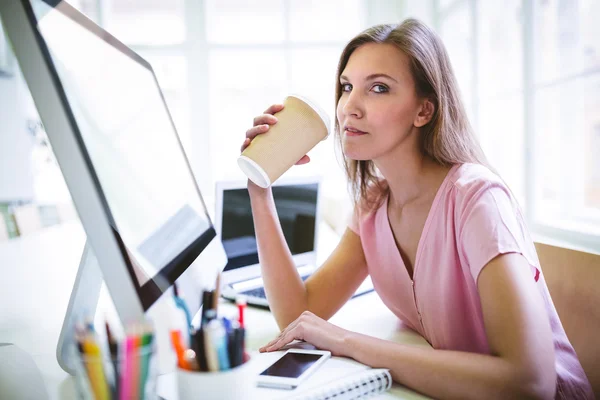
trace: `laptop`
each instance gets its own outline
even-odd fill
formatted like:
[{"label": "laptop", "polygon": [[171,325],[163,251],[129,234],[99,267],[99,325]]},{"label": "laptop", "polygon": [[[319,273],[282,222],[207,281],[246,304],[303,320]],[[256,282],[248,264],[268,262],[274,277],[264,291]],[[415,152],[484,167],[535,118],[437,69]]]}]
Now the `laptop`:
[{"label": "laptop", "polygon": [[[222,275],[222,297],[235,302],[237,295],[244,295],[248,304],[268,308],[268,302],[266,298],[261,274],[249,195],[247,189],[247,180],[241,181],[222,181],[216,183],[215,208],[215,226],[226,253],[228,259]],[[284,235],[294,262],[302,279],[306,280],[317,268],[316,262],[318,246],[319,230],[321,224],[320,201],[321,195],[320,191],[321,181],[319,177],[303,177],[277,181],[272,187],[275,204]],[[355,296],[374,290],[368,278],[353,296]]]}]

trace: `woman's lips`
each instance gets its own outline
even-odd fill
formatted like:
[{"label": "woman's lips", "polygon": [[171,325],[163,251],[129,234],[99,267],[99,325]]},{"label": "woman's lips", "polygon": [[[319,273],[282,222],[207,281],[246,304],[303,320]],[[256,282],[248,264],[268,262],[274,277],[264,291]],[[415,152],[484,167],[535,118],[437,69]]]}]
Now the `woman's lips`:
[{"label": "woman's lips", "polygon": [[366,134],[367,132],[362,131],[355,128],[351,126],[345,126],[344,128],[344,132],[346,136],[360,136]]}]

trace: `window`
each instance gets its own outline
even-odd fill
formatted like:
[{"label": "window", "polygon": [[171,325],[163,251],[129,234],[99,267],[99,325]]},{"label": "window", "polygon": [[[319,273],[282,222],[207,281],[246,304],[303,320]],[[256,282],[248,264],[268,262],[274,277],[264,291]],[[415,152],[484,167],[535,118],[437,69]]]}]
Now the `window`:
[{"label": "window", "polygon": [[364,25],[361,10],[362,2],[358,0],[331,0],[327,1],[317,0],[293,0],[288,3],[290,8],[289,17],[290,40],[299,43],[344,43],[348,41],[358,33]]},{"label": "window", "polygon": [[477,53],[477,107],[478,112],[476,129],[483,148],[489,160],[513,191],[522,207],[527,207],[524,176],[525,164],[524,112],[523,79],[523,65],[522,12],[520,0],[512,0],[503,2],[481,1],[477,3],[477,43],[475,49]]},{"label": "window", "polygon": [[239,149],[244,139],[244,132],[252,126],[253,117],[262,113],[270,104],[281,102],[285,94],[286,82],[286,62],[283,51],[274,49],[212,49],[210,55],[210,66],[209,70],[210,82],[209,96],[210,100],[210,117],[209,121],[211,169],[215,180],[240,178],[244,176],[238,168],[236,160],[240,153]]},{"label": "window", "polygon": [[184,42],[185,38],[184,0],[106,0],[101,3],[104,7],[103,23],[104,27],[123,42],[131,46],[140,45],[146,45],[151,46],[180,44]]},{"label": "window", "polygon": [[[449,52],[463,92],[468,91],[469,77],[473,75],[476,97],[473,106],[477,132],[488,157],[513,190],[525,211],[530,227],[534,232],[598,251],[600,247],[600,147],[600,24],[600,2],[593,0],[511,0],[503,3],[490,0],[458,0],[437,10],[440,32]],[[476,41],[469,45],[469,25],[474,26]]]},{"label": "window", "polygon": [[[335,75],[338,60],[345,43],[365,27],[361,0],[330,0],[326,2],[299,0],[275,0],[253,3],[237,0],[206,0],[205,5],[206,33],[209,55],[209,120],[211,169],[213,180],[245,178],[236,162],[245,131],[251,127],[253,118],[263,112],[269,105],[282,102],[288,93],[297,93],[309,97],[326,110],[333,124],[335,118],[334,99]],[[324,188],[331,195],[345,192],[345,181],[341,167],[337,161],[334,150],[334,139],[332,134],[325,142],[318,145],[310,152],[312,163],[291,169],[286,175],[324,175]]]},{"label": "window", "polygon": [[600,17],[600,4],[596,1],[549,1],[536,1],[534,11],[534,41],[537,49],[534,68],[535,112],[535,203],[539,205],[535,211],[534,218],[537,223],[544,223],[552,227],[600,236],[600,186],[599,182],[600,166],[597,161],[600,148],[600,34],[597,22]]},{"label": "window", "polygon": [[207,39],[211,44],[231,44],[235,45],[248,44],[282,43],[285,37],[284,20],[284,2],[280,0],[263,0],[256,2],[241,0],[205,0],[206,29]]}]

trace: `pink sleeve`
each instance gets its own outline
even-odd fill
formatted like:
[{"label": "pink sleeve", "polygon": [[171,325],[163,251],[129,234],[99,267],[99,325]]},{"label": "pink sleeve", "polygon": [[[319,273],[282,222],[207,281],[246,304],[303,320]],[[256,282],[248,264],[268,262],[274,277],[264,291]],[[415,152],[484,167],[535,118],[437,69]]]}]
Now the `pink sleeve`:
[{"label": "pink sleeve", "polygon": [[466,263],[475,281],[485,266],[498,255],[509,253],[520,253],[527,259],[531,267],[536,282],[539,277],[539,271],[532,261],[528,250],[531,246],[527,245],[526,238],[530,236],[525,233],[526,227],[515,206],[512,202],[509,192],[501,186],[492,186],[485,188],[481,188],[469,199],[465,203],[458,225],[458,243],[462,261]]},{"label": "pink sleeve", "polygon": [[355,233],[360,236],[359,225],[359,207],[355,204],[352,214],[348,218],[348,227]]}]

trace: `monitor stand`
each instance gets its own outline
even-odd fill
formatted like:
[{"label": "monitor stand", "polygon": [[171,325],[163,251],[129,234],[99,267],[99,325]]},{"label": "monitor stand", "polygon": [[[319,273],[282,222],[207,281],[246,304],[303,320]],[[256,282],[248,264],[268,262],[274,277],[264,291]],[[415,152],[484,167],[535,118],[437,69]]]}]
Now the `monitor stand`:
[{"label": "monitor stand", "polygon": [[81,323],[87,318],[94,318],[96,313],[100,292],[103,281],[102,273],[97,260],[91,247],[86,241],[68,305],[65,317],[59,338],[56,353],[58,362],[62,369],[72,375],[75,375],[75,366],[73,362],[73,356],[74,334],[76,324]]}]

